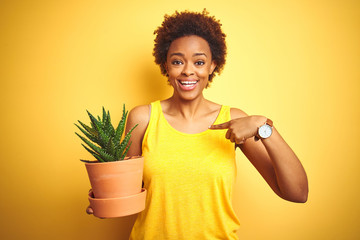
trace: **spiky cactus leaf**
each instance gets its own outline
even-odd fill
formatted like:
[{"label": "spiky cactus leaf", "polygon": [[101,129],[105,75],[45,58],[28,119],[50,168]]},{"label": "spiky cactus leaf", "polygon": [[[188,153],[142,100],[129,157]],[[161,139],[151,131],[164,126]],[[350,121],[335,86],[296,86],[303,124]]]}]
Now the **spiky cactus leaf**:
[{"label": "spiky cactus leaf", "polygon": [[102,107],[102,114],[103,112],[102,118],[102,122],[105,122],[106,118],[107,120],[107,115],[104,107]]},{"label": "spiky cactus leaf", "polygon": [[130,138],[126,138],[126,136],[120,144],[118,148],[117,147],[116,156],[117,156],[121,159],[122,156],[124,151],[125,151],[125,150]]},{"label": "spiky cactus leaf", "polygon": [[120,159],[124,159],[126,156],[129,150],[132,143],[131,141],[129,144],[120,158]]},{"label": "spiky cactus leaf", "polygon": [[80,161],[87,163],[93,163],[97,161],[90,160],[86,160],[80,159]]},{"label": "spiky cactus leaf", "polygon": [[130,139],[132,131],[139,125],[137,124],[133,127],[132,127],[126,135],[125,137],[129,137]]},{"label": "spiky cactus leaf", "polygon": [[114,139],[110,138],[107,145],[106,150],[106,152],[113,156],[115,155],[115,146],[113,142],[113,140]]},{"label": "spiky cactus leaf", "polygon": [[107,162],[99,156],[95,154],[91,154],[100,162]]},{"label": "spiky cactus leaf", "polygon": [[92,135],[96,137],[97,137],[98,134],[97,133],[94,129],[85,124],[78,120],[78,121],[85,130]]},{"label": "spiky cactus leaf", "polygon": [[124,159],[122,158],[126,156],[123,156],[123,152],[125,151],[128,144],[131,136],[131,132],[134,130],[137,125],[137,123],[126,135],[122,142],[121,143],[118,149],[117,150],[117,154],[120,154],[120,159]]},{"label": "spiky cactus leaf", "polygon": [[114,128],[111,123],[111,119],[109,111],[108,111],[105,117],[106,117],[104,121],[104,127],[103,129],[106,134],[110,136],[113,136],[115,131]]},{"label": "spiky cactus leaf", "polygon": [[90,148],[100,156],[106,161],[113,161],[114,158],[110,158],[112,157],[108,154],[101,148],[97,146],[82,136],[76,133]]},{"label": "spiky cactus leaf", "polygon": [[126,111],[125,110],[125,105],[123,105],[123,112],[122,117],[117,127],[115,132],[115,136],[114,141],[115,145],[119,145],[120,143],[121,138],[125,128],[125,125],[128,112]]},{"label": "spiky cactus leaf", "polygon": [[128,143],[130,139],[131,138],[127,136],[126,135],[120,144],[119,149],[122,153],[123,152]]},{"label": "spiky cactus leaf", "polygon": [[115,157],[109,154],[102,150],[103,151],[99,152],[100,157],[106,161],[107,162],[115,161],[118,159],[115,159]]},{"label": "spiky cactus leaf", "polygon": [[97,137],[94,136],[87,132],[79,126],[76,124],[75,124],[83,134],[87,137],[92,141],[98,144],[98,140]]},{"label": "spiky cactus leaf", "polygon": [[99,128],[101,128],[101,124],[88,110],[87,112],[89,117],[91,121],[92,128],[96,130],[94,131],[98,131]]},{"label": "spiky cactus leaf", "polygon": [[88,114],[89,116],[94,129],[98,132],[98,136],[99,142],[98,144],[103,148],[105,148],[109,138],[109,136],[107,136],[103,130],[102,123],[97,120],[92,114],[88,112]]},{"label": "spiky cactus leaf", "polygon": [[98,154],[87,147],[83,144],[80,144],[91,154],[100,162],[105,162],[105,160],[101,158]]},{"label": "spiky cactus leaf", "polygon": [[94,154],[98,154],[92,150],[82,143],[81,144],[89,153]]},{"label": "spiky cactus leaf", "polygon": [[75,132],[75,134],[81,138],[93,151],[98,152],[100,149],[101,151],[101,148],[97,146],[84,137]]},{"label": "spiky cactus leaf", "polygon": [[111,123],[110,113],[108,110],[108,117],[109,131],[111,134],[112,135],[116,134],[115,133],[115,130],[112,124]]},{"label": "spiky cactus leaf", "polygon": [[90,112],[87,112],[91,121],[90,122],[91,127],[79,121],[78,121],[80,125],[75,124],[79,129],[86,137],[82,136],[75,132],[77,136],[79,136],[86,145],[82,144],[82,146],[100,162],[104,162],[112,161],[123,160],[127,154],[131,146],[131,142],[129,143],[132,132],[137,125],[136,125],[127,133],[122,141],[120,141],[124,131],[125,127],[126,120],[128,112],[125,109],[125,105],[123,105],[123,114],[121,119],[116,129],[116,131],[111,123],[110,112],[105,110],[104,106],[102,110],[102,119],[98,115],[96,119]]},{"label": "spiky cactus leaf", "polygon": [[111,136],[107,135],[103,129],[99,128],[98,132],[100,141],[102,143],[99,145],[103,148],[106,148],[108,142]]}]

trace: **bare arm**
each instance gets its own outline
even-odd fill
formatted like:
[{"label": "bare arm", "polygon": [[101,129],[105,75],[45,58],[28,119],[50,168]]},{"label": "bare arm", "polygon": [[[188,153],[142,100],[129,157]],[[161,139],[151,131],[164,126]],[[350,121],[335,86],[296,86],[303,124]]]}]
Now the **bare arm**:
[{"label": "bare arm", "polygon": [[126,130],[124,131],[128,132],[131,128],[137,124],[139,125],[133,130],[130,141],[132,142],[132,144],[129,150],[127,155],[130,156],[134,156],[141,155],[142,153],[142,142],[149,120],[150,106],[148,105],[144,105],[142,106],[138,106],[131,110],[129,113],[126,126]]},{"label": "bare arm", "polygon": [[[273,190],[278,195],[284,199],[295,202],[306,202],[308,194],[308,183],[305,171],[300,161],[292,150],[274,127],[272,137],[255,142],[253,137],[256,135],[258,127],[265,123],[266,119],[264,116],[249,116],[240,110],[238,109],[231,109],[232,120],[226,123],[220,125],[220,127],[229,129],[226,136],[229,140],[238,144],[245,155],[258,171]],[[213,129],[220,129],[216,126],[210,127]]]}]

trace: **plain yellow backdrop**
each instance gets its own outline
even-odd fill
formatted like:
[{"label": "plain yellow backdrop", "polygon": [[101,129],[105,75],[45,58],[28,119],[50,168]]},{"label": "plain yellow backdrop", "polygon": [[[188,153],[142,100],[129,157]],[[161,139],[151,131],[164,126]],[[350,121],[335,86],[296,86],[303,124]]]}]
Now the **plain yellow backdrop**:
[{"label": "plain yellow backdrop", "polygon": [[162,0],[144,1],[40,1],[6,1],[0,2],[0,98],[1,102],[0,133],[0,239],[127,239],[135,216],[102,220],[85,214],[89,184],[85,168],[79,159],[90,157],[81,146],[73,123],[79,120],[87,121],[86,109],[95,114],[99,114],[103,105],[110,110],[114,123],[120,119],[123,102],[129,110],[134,106],[169,97],[171,89],[153,61],[152,51],[155,28],[161,24],[164,14],[171,14],[176,10],[188,10],[200,11],[205,8],[220,20],[227,35],[228,53],[227,63],[223,72],[205,93],[208,98],[216,102],[240,108],[250,114],[262,114],[272,119],[279,131],[301,159],[309,177],[310,191],[308,202],[304,204],[286,202],[275,195],[238,149],[238,174],[234,198],[234,206],[241,222],[239,237],[244,240],[331,239],[360,239],[359,200],[360,136],[360,2],[348,0],[315,0],[293,1],[289,0],[221,1],[166,1]]}]

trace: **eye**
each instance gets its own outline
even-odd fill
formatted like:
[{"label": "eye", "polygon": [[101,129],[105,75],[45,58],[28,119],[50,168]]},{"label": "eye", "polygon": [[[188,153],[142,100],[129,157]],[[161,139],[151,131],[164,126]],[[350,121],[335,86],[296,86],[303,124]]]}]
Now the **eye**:
[{"label": "eye", "polygon": [[196,62],[195,61],[195,65],[197,65],[201,66],[205,64],[205,62],[201,60],[200,60]]},{"label": "eye", "polygon": [[171,64],[176,65],[180,65],[183,63],[179,60],[175,60],[171,62],[173,63]]}]

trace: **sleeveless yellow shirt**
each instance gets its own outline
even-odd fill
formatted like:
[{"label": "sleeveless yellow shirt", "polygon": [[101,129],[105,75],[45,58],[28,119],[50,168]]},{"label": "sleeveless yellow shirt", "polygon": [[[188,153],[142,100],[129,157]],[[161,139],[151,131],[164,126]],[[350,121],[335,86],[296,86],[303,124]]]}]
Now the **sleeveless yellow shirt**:
[{"label": "sleeveless yellow shirt", "polygon": [[[151,113],[149,123],[143,139],[142,152],[145,159],[143,180],[144,186],[148,191],[145,210],[139,214],[133,227],[130,239],[135,240],[192,240],[237,239],[236,231],[239,227],[239,222],[232,207],[232,190],[236,175],[235,149],[234,144],[225,138],[226,130],[208,130],[195,134],[188,134],[177,131],[168,123],[163,114],[160,101],[151,103]],[[222,106],[214,125],[231,120],[229,106]]]}]

